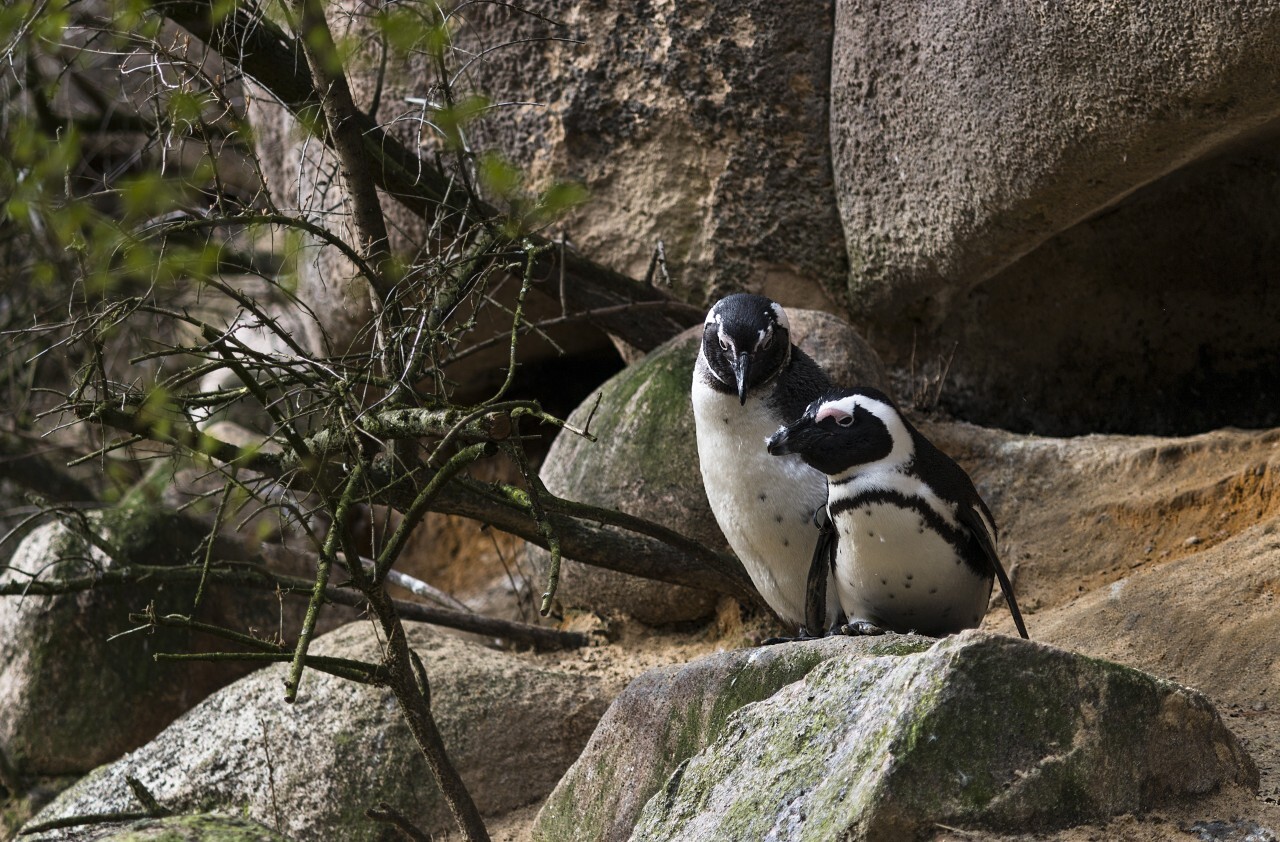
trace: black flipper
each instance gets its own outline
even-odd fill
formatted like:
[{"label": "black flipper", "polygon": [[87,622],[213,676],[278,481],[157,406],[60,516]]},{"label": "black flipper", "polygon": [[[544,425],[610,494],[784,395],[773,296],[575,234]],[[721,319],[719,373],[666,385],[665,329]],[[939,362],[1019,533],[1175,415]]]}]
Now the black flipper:
[{"label": "black flipper", "polygon": [[805,613],[805,626],[810,632],[821,636],[827,627],[826,609],[827,603],[827,583],[828,577],[835,567],[838,538],[834,525],[824,504],[814,511],[814,521],[819,533],[807,579]]},{"label": "black flipper", "polygon": [[995,547],[995,536],[991,535],[986,525],[990,518],[989,511],[986,519],[971,506],[962,505],[958,507],[958,519],[973,535],[978,542],[998,581],[1020,636],[1025,639],[1030,639],[1016,600],[1012,585],[1002,565]]}]

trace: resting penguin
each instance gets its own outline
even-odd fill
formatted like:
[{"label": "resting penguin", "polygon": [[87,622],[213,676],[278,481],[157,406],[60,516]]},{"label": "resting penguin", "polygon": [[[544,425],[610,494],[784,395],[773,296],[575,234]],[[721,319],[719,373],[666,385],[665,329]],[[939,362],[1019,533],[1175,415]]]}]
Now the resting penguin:
[{"label": "resting penguin", "polygon": [[763,441],[781,425],[798,418],[809,403],[832,387],[828,377],[811,358],[791,343],[789,321],[783,307],[765,297],[737,293],[721,300],[708,311],[693,377],[692,395],[700,469],[710,506],[723,533],[765,601],[782,620],[799,628],[802,636],[823,634],[826,616],[836,616],[835,589],[819,583],[831,595],[815,603],[806,619],[807,580],[820,534],[814,525],[814,515],[827,501],[826,477],[797,456],[770,457]]},{"label": "resting penguin", "polygon": [[920,434],[886,395],[872,388],[833,391],[812,402],[798,420],[777,430],[768,440],[768,452],[786,459],[797,456],[827,476],[829,488],[827,508],[836,533],[836,548],[830,560],[844,622],[833,624],[831,631],[852,634],[914,631],[935,637],[978,626],[987,610],[994,577],[999,580],[1019,633],[1028,636],[1010,584],[996,552],[997,531],[992,516],[965,471]]}]

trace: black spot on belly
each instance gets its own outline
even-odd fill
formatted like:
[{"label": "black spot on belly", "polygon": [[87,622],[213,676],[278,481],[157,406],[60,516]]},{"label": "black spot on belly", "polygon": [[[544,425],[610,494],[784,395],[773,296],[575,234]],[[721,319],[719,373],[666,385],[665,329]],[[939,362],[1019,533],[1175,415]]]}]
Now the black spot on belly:
[{"label": "black spot on belly", "polygon": [[937,592],[937,587],[933,587],[929,589],[929,593],[932,594],[936,594]]},{"label": "black spot on belly", "polygon": [[785,547],[789,546],[789,539],[784,538],[782,543],[783,543],[784,548]]},{"label": "black spot on belly", "polygon": [[887,596],[891,599],[895,599],[896,597],[895,593],[890,592]]},{"label": "black spot on belly", "polygon": [[883,578],[881,580],[882,585],[887,585],[887,580]]},{"label": "black spot on belly", "polygon": [[722,420],[724,424],[728,425],[729,423],[729,419],[726,415],[726,417],[722,417]]},{"label": "black spot on belly", "polygon": [[776,522],[781,523],[782,523],[784,519],[783,515],[780,514],[775,517]]},{"label": "black spot on belly", "polygon": [[911,584],[908,582],[903,584],[905,589],[909,589],[911,588]]},{"label": "black spot on belly", "polygon": [[874,537],[874,532],[870,530],[868,530],[868,537]]},{"label": "black spot on belly", "polygon": [[905,574],[905,578],[909,581],[913,579],[913,574],[909,573]]},{"label": "black spot on belly", "polygon": [[763,501],[767,499],[767,494],[765,493],[760,493],[759,496],[759,500]]}]

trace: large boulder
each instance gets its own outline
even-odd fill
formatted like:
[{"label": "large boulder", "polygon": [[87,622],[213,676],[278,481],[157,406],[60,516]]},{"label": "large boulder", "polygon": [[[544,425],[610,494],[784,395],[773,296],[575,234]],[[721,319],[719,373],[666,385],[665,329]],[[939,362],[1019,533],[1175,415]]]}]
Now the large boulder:
[{"label": "large boulder", "polygon": [[[730,552],[711,511],[701,482],[690,394],[693,369],[702,333],[701,325],[675,338],[599,387],[569,418],[570,423],[582,429],[590,415],[596,444],[566,431],[557,436],[545,460],[541,476],[549,491],[565,498],[624,511],[664,525],[718,551]],[[563,605],[607,613],[626,613],[650,625],[680,622],[707,616],[715,606],[715,594],[656,582],[565,560],[557,596]],[[793,341],[821,365],[836,383],[871,385],[885,389],[886,377],[877,356],[856,332],[844,322],[822,312],[793,309],[789,311]],[[545,571],[547,554],[538,548],[529,551],[539,569]]]},{"label": "large boulder", "polygon": [[871,329],[889,365],[906,367],[917,346],[929,361],[959,345],[948,399],[970,419],[1057,434],[1100,430],[1186,433],[1227,423],[1278,424],[1277,402],[1249,400],[1261,383],[1273,394],[1280,384],[1267,362],[1280,303],[1266,292],[1280,258],[1273,234],[1280,212],[1275,185],[1275,118],[1280,115],[1280,92],[1269,81],[1280,67],[1280,12],[1271,3],[1151,2],[1105,5],[1076,0],[1035,7],[974,1],[942,4],[899,4],[838,0],[833,58],[831,120],[833,163],[850,264],[850,289],[861,326]]},{"label": "large boulder", "polygon": [[[789,684],[799,681],[816,665],[848,654],[848,640],[830,638],[802,644],[734,650],[701,657],[689,663],[653,669],[634,679],[609,708],[583,752],[545,802],[536,819],[532,835],[537,842],[557,842],[564,839],[593,840],[626,840],[646,803],[680,767],[722,733],[729,717],[744,706],[768,698]],[[865,656],[909,653],[926,649],[931,643],[925,638],[892,635],[859,640],[854,646]]]},{"label": "large boulder", "polygon": [[[965,424],[930,424],[925,431],[967,467],[1002,527],[1002,553],[1015,581],[1033,638],[1120,662],[1202,689],[1218,701],[1244,711],[1235,727],[1261,751],[1274,752],[1275,711],[1280,709],[1280,638],[1274,632],[1280,548],[1280,431],[1225,430],[1187,438],[1096,436],[1062,439],[1018,436]],[[1006,612],[991,612],[986,627],[1012,632]]]},{"label": "large boulder", "polygon": [[[611,721],[613,731],[634,731],[627,741],[660,755],[673,772],[665,781],[628,777],[625,788],[650,781],[640,793],[627,793],[627,802],[650,796],[630,834],[595,806],[614,795],[583,784],[608,784],[607,769],[617,756],[604,738],[585,754],[561,786],[568,800],[552,797],[539,820],[539,838],[551,839],[568,807],[595,820],[576,825],[576,839],[909,839],[943,824],[1017,831],[1057,827],[1213,792],[1221,787],[1257,787],[1258,771],[1204,695],[1132,669],[1018,639],[971,631],[932,644],[919,638],[839,639],[795,645],[817,650],[802,678],[780,681],[774,663],[751,664],[752,653],[742,653],[737,670],[722,670],[718,693],[695,687],[695,704],[674,707],[671,721]],[[722,706],[708,727],[689,727],[707,718],[699,696]],[[629,689],[614,705],[623,708],[632,694],[649,698],[649,686]],[[676,726],[687,739],[673,745],[661,735]],[[706,679],[706,672],[689,671],[695,686]]]},{"label": "large boulder", "polygon": [[843,284],[845,261],[828,149],[828,111],[833,1],[778,4],[770,1],[606,4],[553,0],[529,8],[565,26],[549,26],[545,19],[495,6],[486,8],[463,35],[487,46],[510,43],[472,65],[469,82],[494,97],[539,105],[501,110],[474,130],[478,146],[500,150],[538,178],[576,179],[588,188],[589,202],[564,225],[572,240],[593,258],[637,278],[644,276],[657,242],[663,240],[674,290],[699,305],[744,288],[782,297],[792,306],[832,306],[832,292]]},{"label": "large boulder", "polygon": [[[174,628],[123,634],[143,624],[129,621],[129,613],[179,614],[246,634],[269,634],[299,628],[306,603],[297,599],[282,601],[271,591],[210,584],[197,611],[193,611],[198,584],[192,578],[167,582],[162,574],[137,585],[112,580],[109,573],[135,564],[162,567],[197,561],[208,527],[164,506],[132,498],[121,505],[44,524],[28,535],[0,575],[0,584],[22,588],[34,579],[44,583],[99,576],[93,588],[67,594],[0,596],[0,747],[19,771],[32,775],[81,774],[142,744],[209,693],[245,674],[252,666],[228,662],[181,664],[156,662],[156,652],[205,652],[226,648],[218,639]],[[334,608],[323,621],[322,629],[337,617],[350,618],[350,609]]]},{"label": "large boulder", "polygon": [[[234,810],[296,839],[382,839],[386,827],[366,817],[365,810],[385,801],[428,834],[454,828],[442,797],[390,691],[313,672],[306,673],[296,704],[285,703],[282,690],[288,664],[265,668],[215,693],[143,747],[92,774],[61,795],[34,819],[39,822],[64,816],[137,809],[124,776],[136,777],[165,808],[176,811]],[[556,668],[542,668],[512,655],[465,642],[421,624],[406,623],[409,645],[420,655],[431,683],[433,711],[447,750],[482,813],[489,816],[531,803],[545,796],[577,756],[607,705],[600,679]],[[379,662],[384,649],[371,623],[359,621],[315,640],[312,654]]]}]

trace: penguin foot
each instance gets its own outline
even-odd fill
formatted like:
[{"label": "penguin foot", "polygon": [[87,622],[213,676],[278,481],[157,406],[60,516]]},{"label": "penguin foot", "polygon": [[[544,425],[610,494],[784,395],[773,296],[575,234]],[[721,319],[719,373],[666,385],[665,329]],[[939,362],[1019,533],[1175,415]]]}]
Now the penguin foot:
[{"label": "penguin foot", "polygon": [[886,630],[868,621],[861,620],[857,620],[839,627],[838,633],[849,636],[867,636],[882,635],[886,633]]},{"label": "penguin foot", "polygon": [[798,630],[797,636],[791,637],[772,637],[761,641],[761,646],[769,646],[783,643],[804,641],[821,639],[823,635],[814,635],[809,633],[806,628],[802,626]]}]

